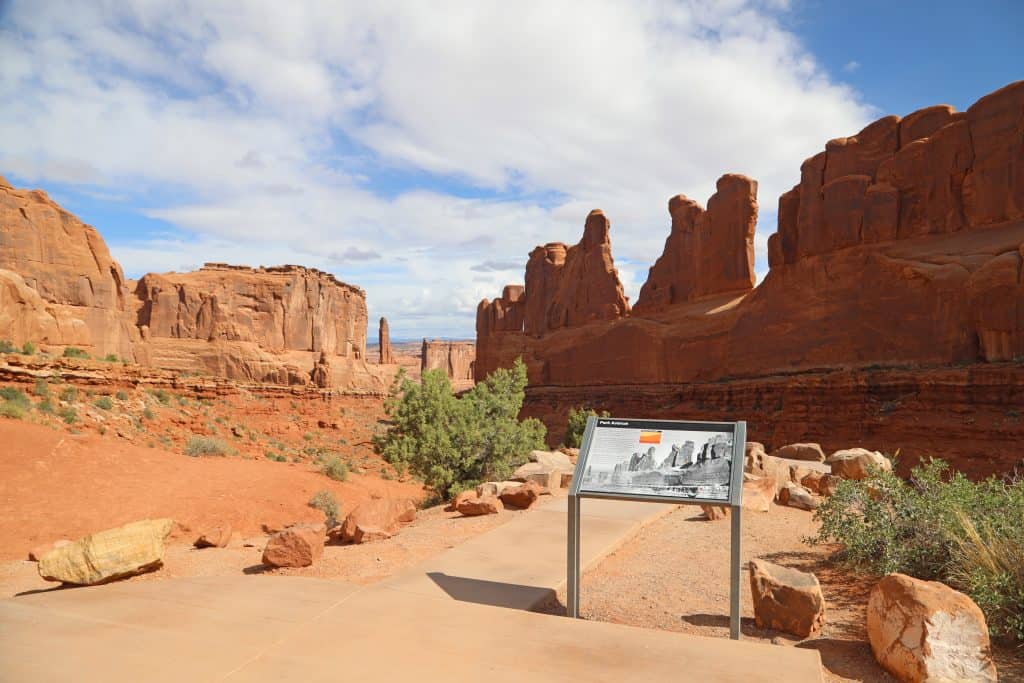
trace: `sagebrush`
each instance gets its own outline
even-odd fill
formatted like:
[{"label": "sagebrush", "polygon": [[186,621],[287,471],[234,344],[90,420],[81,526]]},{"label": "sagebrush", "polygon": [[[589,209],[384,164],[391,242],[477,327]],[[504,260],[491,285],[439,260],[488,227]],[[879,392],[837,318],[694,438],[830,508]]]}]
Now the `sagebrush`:
[{"label": "sagebrush", "polygon": [[921,579],[942,581],[969,595],[984,610],[991,634],[1024,641],[1024,511],[1024,482],[1016,477],[1005,479],[993,477],[974,483],[959,472],[952,472],[942,460],[929,460],[914,468],[908,480],[877,470],[866,480],[840,482],[834,495],[826,499],[814,514],[822,525],[811,543],[840,543],[839,559],[856,568],[880,575],[898,571]]},{"label": "sagebrush", "polygon": [[339,514],[339,505],[334,495],[329,490],[320,490],[312,497],[308,503],[309,506],[324,513],[328,526],[332,526],[337,519]]},{"label": "sagebrush", "polygon": [[193,457],[204,456],[224,456],[233,453],[233,449],[223,441],[214,437],[196,436],[191,436],[188,440],[185,447],[185,454]]},{"label": "sagebrush", "polygon": [[531,450],[544,448],[545,426],[536,419],[519,420],[518,415],[524,399],[527,380],[525,365],[518,358],[512,369],[498,369],[460,397],[455,397],[447,375],[439,370],[424,371],[420,383],[412,382],[400,372],[384,405],[390,421],[387,431],[374,439],[379,453],[401,473],[407,468],[443,496],[483,481],[507,479],[515,465],[525,462]]}]

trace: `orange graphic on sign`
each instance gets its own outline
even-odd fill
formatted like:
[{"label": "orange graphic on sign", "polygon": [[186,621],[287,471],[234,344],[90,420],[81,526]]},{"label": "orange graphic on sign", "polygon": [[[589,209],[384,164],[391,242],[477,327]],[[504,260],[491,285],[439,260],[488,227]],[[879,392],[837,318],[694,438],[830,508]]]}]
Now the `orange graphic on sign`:
[{"label": "orange graphic on sign", "polygon": [[661,440],[661,431],[642,431],[640,434],[639,442],[649,444],[660,444]]}]

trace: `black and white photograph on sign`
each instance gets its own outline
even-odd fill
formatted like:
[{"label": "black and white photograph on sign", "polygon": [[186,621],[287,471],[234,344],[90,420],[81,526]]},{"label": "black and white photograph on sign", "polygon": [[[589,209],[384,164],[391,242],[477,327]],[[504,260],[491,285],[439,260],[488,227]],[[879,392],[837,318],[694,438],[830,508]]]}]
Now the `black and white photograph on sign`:
[{"label": "black and white photograph on sign", "polygon": [[734,436],[732,432],[719,431],[652,429],[628,421],[600,420],[594,431],[581,480],[580,490],[584,491],[728,501],[729,495]]}]

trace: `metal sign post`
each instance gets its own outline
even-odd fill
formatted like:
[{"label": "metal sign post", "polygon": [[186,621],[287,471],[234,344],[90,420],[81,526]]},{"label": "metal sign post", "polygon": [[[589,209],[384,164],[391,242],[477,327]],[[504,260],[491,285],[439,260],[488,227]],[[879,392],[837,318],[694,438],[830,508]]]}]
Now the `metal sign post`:
[{"label": "metal sign post", "polygon": [[[588,419],[568,498],[567,591],[567,615],[578,619],[580,600],[580,556],[581,502],[583,498],[598,498],[631,501],[701,505],[729,506],[731,515],[730,610],[730,638],[740,640],[740,590],[742,486],[747,424],[743,421],[732,423],[685,422],[599,418],[593,416]],[[673,495],[672,491],[656,493],[641,493],[641,489],[630,491],[628,486],[618,486],[620,490],[606,489],[584,480],[597,428],[605,426],[642,429],[646,426],[716,434],[732,434],[732,445],[728,477],[728,495],[726,499],[701,498],[689,495]],[[673,447],[673,456],[678,451]]]}]

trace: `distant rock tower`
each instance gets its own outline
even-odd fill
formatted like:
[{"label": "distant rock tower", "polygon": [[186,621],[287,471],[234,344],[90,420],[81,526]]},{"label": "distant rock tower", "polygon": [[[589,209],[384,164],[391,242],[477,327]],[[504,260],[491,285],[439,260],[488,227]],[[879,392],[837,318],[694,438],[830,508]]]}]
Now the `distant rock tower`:
[{"label": "distant rock tower", "polygon": [[390,338],[388,321],[385,317],[381,317],[379,323],[379,364],[384,365],[396,363],[390,342]]}]

